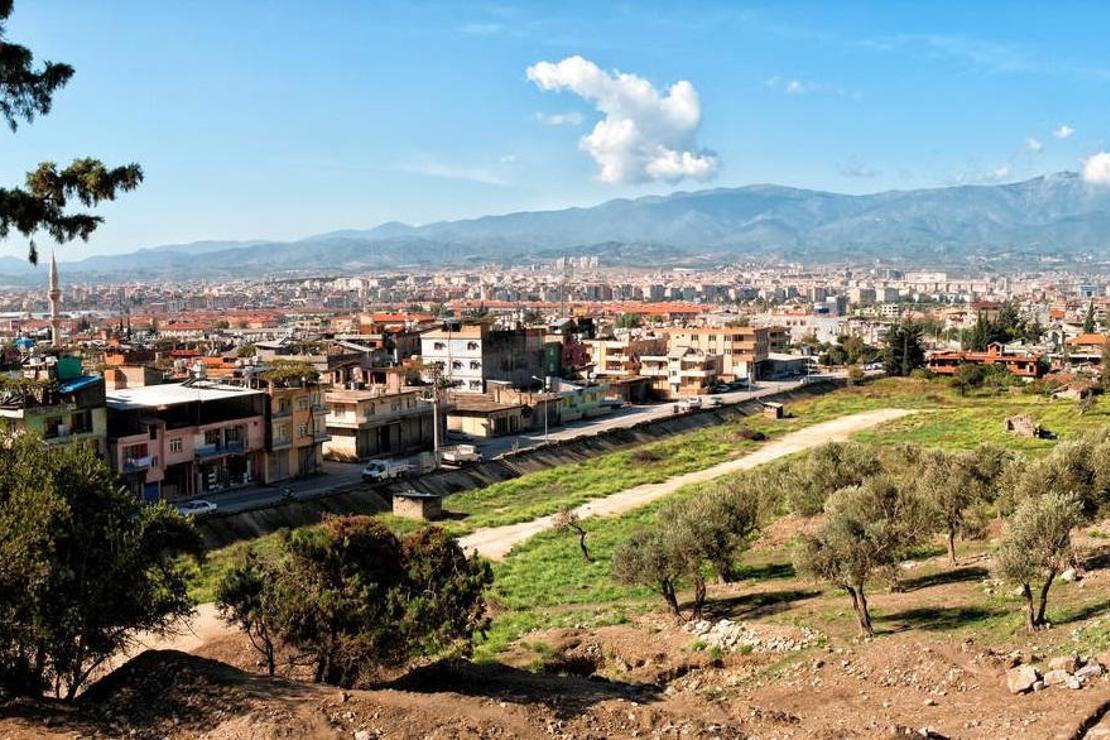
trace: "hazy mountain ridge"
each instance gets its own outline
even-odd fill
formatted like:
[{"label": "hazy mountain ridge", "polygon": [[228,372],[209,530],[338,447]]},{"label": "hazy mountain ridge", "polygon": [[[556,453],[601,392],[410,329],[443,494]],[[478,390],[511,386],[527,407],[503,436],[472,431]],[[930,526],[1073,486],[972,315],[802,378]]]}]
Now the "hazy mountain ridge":
[{"label": "hazy mountain ridge", "polygon": [[[560,254],[598,254],[610,262],[633,262],[645,250],[660,259],[729,259],[739,256],[780,257],[818,262],[885,257],[924,262],[1004,252],[1072,256],[1101,251],[1110,240],[1110,189],[1087,185],[1076,173],[1056,173],[1017,183],[890,191],[864,195],[849,195],[764,184],[612,200],[596,206],[549,211],[521,212],[412,226],[392,221],[368,230],[345,229],[291,241],[211,241],[146,248],[126,255],[98,256],[64,264],[64,272],[83,279],[114,278],[132,279],[233,277],[304,270],[346,270],[545,259]],[[45,279],[45,271],[11,257],[0,259],[0,274],[31,281]]]}]

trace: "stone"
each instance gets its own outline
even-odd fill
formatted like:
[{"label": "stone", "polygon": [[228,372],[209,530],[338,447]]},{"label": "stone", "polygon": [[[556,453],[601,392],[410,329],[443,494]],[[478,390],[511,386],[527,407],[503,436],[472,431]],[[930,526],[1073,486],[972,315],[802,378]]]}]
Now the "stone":
[{"label": "stone", "polygon": [[1040,677],[1036,669],[1032,666],[1027,664],[1023,664],[1008,670],[1006,674],[1007,685],[1011,693],[1016,694],[1020,694],[1032,690],[1033,686]]},{"label": "stone", "polygon": [[1076,690],[1080,689],[1082,686],[1082,681],[1078,678],[1074,676],[1070,676],[1065,684],[1069,689]]},{"label": "stone", "polygon": [[1045,685],[1053,686],[1064,685],[1071,676],[1068,671],[1061,669],[1054,669],[1045,673],[1043,678]]},{"label": "stone", "polygon": [[1074,568],[1069,568],[1061,573],[1060,578],[1064,581],[1070,583],[1074,583],[1080,580],[1082,578]]},{"label": "stone", "polygon": [[371,733],[366,730],[359,730],[354,733],[354,740],[371,740]]},{"label": "stone", "polygon": [[1037,680],[1033,685],[1033,691],[1038,692],[1044,690],[1046,687],[1046,682],[1043,680]]},{"label": "stone", "polygon": [[1081,681],[1085,681],[1091,678],[1097,678],[1103,674],[1103,668],[1099,663],[1091,661],[1074,672],[1074,676]]},{"label": "stone", "polygon": [[1078,655],[1074,653],[1067,656],[1061,656],[1053,658],[1048,661],[1048,666],[1050,670],[1061,670],[1070,673],[1074,673],[1080,665]]}]

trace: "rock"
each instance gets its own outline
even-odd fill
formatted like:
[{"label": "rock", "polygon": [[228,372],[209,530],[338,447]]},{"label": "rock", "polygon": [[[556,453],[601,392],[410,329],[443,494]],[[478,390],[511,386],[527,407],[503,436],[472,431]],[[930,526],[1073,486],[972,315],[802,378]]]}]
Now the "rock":
[{"label": "rock", "polygon": [[1070,676],[1067,680],[1065,684],[1069,689],[1077,690],[1082,687],[1082,681],[1078,678],[1074,676]]},{"label": "rock", "polygon": [[1008,670],[1006,674],[1007,685],[1011,693],[1016,694],[1020,694],[1032,690],[1034,684],[1039,678],[1037,670],[1031,665],[1023,664]]},{"label": "rock", "polygon": [[934,698],[930,697],[924,700],[923,705],[926,706],[937,706],[937,702]]},{"label": "rock", "polygon": [[1046,685],[1053,686],[1064,685],[1071,676],[1067,670],[1061,669],[1054,669],[1045,673],[1043,680]]},{"label": "rock", "polygon": [[1046,687],[1046,682],[1043,680],[1037,680],[1033,685],[1033,691],[1038,692],[1044,690]]},{"label": "rock", "polygon": [[1060,670],[1070,673],[1074,673],[1080,665],[1078,655],[1074,653],[1067,656],[1061,656],[1053,658],[1048,661],[1048,666],[1051,671]]},{"label": "rock", "polygon": [[1103,667],[1098,663],[1092,661],[1074,671],[1074,677],[1081,681],[1085,681],[1092,678],[1097,678],[1103,674]]},{"label": "rock", "polygon": [[370,732],[366,730],[359,730],[354,733],[354,740],[371,740],[372,736]]}]

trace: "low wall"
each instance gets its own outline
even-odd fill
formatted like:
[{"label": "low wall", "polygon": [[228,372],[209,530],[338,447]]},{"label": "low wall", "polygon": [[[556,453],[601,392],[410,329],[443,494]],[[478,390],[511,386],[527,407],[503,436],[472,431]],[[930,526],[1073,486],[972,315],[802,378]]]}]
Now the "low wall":
[{"label": "low wall", "polygon": [[455,469],[441,469],[409,479],[373,486],[359,484],[308,499],[265,504],[258,508],[224,515],[216,514],[197,522],[208,548],[220,547],[236,541],[260,536],[284,527],[297,527],[315,523],[331,514],[372,513],[388,510],[391,492],[414,490],[446,496],[464,491],[478,489],[528,473],[583,461],[605,454],[763,412],[763,400],[785,404],[823,394],[844,386],[843,382],[829,380],[811,384],[797,389],[711,409],[704,409],[641,422],[626,428],[610,429],[566,440],[527,448],[489,460]]}]

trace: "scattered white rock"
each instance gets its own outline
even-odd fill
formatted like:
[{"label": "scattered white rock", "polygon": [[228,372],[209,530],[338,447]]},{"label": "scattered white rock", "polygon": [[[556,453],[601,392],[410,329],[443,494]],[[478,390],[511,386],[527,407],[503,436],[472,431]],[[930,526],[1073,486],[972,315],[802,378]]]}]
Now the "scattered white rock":
[{"label": "scattered white rock", "polygon": [[1011,693],[1016,694],[1024,693],[1032,690],[1033,686],[1040,678],[1037,670],[1032,666],[1027,664],[1023,664],[1010,669],[1006,674],[1007,685]]}]

